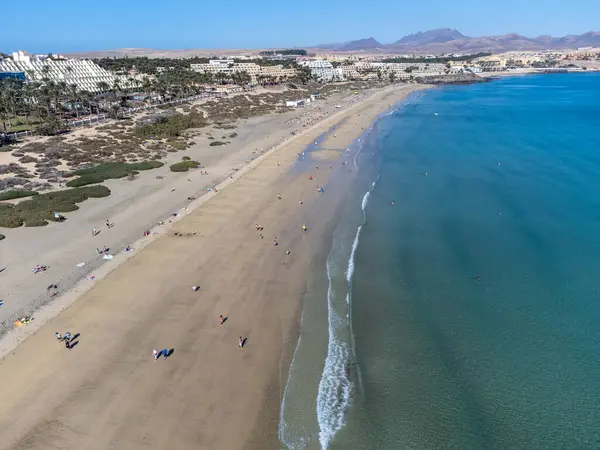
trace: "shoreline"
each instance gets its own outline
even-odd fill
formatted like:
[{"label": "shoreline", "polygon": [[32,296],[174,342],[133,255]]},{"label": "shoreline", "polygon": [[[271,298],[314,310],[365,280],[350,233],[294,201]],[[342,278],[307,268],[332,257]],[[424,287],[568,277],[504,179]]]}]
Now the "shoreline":
[{"label": "shoreline", "polygon": [[[256,126],[257,137],[250,132],[244,139],[242,129],[248,121],[238,124],[241,142],[236,143],[247,149],[243,152],[233,152],[217,159],[217,167],[210,165],[211,177],[198,177],[198,171],[191,171],[183,175],[168,172],[168,164],[149,173],[142,173],[134,185],[122,179],[106,180],[103,184],[112,189],[112,195],[103,199],[91,199],[79,205],[79,210],[69,216],[66,223],[51,224],[43,229],[28,228],[7,229],[0,254],[0,266],[8,270],[2,274],[6,291],[0,323],[0,359],[10,346],[3,345],[7,333],[16,333],[22,337],[41,327],[41,323],[57,313],[53,312],[42,321],[37,320],[22,328],[16,328],[13,323],[17,318],[33,314],[40,319],[40,310],[60,303],[60,299],[75,291],[80,294],[90,289],[90,285],[115,268],[117,260],[126,259],[169,228],[155,226],[160,220],[170,225],[214,195],[206,189],[223,188],[234,179],[238,179],[269,152],[276,151],[338,114],[348,111],[357,103],[347,105],[340,111],[327,104],[302,112],[301,116],[313,120],[318,119],[292,136],[288,130],[302,126],[298,118],[267,116],[250,119],[251,127]],[[135,250],[129,254],[110,252],[116,258],[112,261],[101,260],[93,251],[94,243],[87,244],[88,229],[103,222],[107,216],[119,225],[113,230],[105,230],[97,239],[112,249],[133,245]],[[47,273],[32,277],[22,266],[39,264],[52,266]],[[48,284],[59,284],[60,296],[48,298],[45,288]],[[173,199],[181,189],[197,198],[191,203],[183,198]],[[165,185],[163,180],[147,180],[154,175],[174,179]],[[139,238],[145,230],[154,231],[152,236]],[[88,245],[93,252],[73,251]],[[28,252],[33,256],[27,261],[19,254]],[[286,119],[281,131],[275,128],[282,119]],[[38,241],[33,251],[29,243],[34,240]],[[367,96],[371,96],[380,91],[366,91]],[[95,281],[85,280],[89,276],[96,276]],[[57,246],[44,244],[49,241],[56,242]],[[222,150],[207,150],[219,154]],[[180,217],[171,216],[175,210]],[[75,267],[81,260],[83,267]],[[185,180],[195,182],[190,186]],[[340,100],[334,97],[332,104]],[[159,212],[154,214],[155,204]],[[70,256],[70,264],[64,256]],[[7,311],[13,312],[10,316],[6,316]],[[12,271],[15,266],[20,273]]]},{"label": "shoreline", "polygon": [[[268,401],[270,380],[279,378],[281,383],[282,367],[286,367],[284,347],[295,341],[290,336],[295,328],[299,331],[299,317],[302,293],[305,288],[301,275],[309,265],[314,248],[309,245],[320,236],[325,224],[316,222],[314,232],[304,236],[297,233],[297,220],[307,216],[298,207],[272,200],[273,188],[282,190],[285,196],[313,196],[306,200],[308,211],[318,211],[313,183],[305,183],[305,171],[294,174],[287,170],[296,164],[296,148],[303,148],[302,143],[309,143],[339,119],[350,116],[353,111],[367,109],[378,110],[376,117],[382,112],[377,100],[394,93],[400,97],[395,103],[412,91],[407,89],[392,89],[377,92],[369,98],[327,118],[253,161],[244,170],[236,173],[235,180],[227,179],[217,193],[212,193],[195,200],[199,208],[188,207],[187,213],[172,225],[175,230],[186,233],[200,228],[199,235],[189,238],[172,238],[163,233],[144,243],[145,248],[123,258],[115,257],[113,268],[111,262],[101,267],[106,277],[101,283],[95,283],[91,289],[76,302],[74,297],[69,308],[50,321],[58,330],[63,325],[82,327],[87,323],[85,341],[73,352],[82,353],[88,345],[99,350],[96,354],[83,353],[83,357],[90,365],[81,367],[73,366],[76,362],[63,352],[57,356],[56,344],[48,342],[54,330],[49,331],[49,326],[39,326],[41,332],[34,332],[11,357],[4,358],[0,363],[0,371],[6,374],[6,383],[20,384],[24,387],[31,386],[37,395],[17,390],[8,397],[5,407],[0,407],[0,425],[5,417],[12,417],[10,411],[28,397],[26,410],[31,410],[38,397],[47,397],[49,386],[45,389],[34,380],[41,380],[40,371],[48,375],[62,368],[61,364],[73,367],[73,373],[69,372],[68,377],[73,379],[71,383],[56,389],[43,405],[43,411],[37,411],[29,416],[17,415],[18,426],[10,430],[10,438],[19,439],[26,435],[38,443],[37,438],[27,432],[39,430],[39,424],[48,414],[53,415],[59,405],[64,405],[61,411],[69,409],[63,402],[69,392],[78,392],[81,377],[98,376],[98,368],[106,377],[96,382],[97,388],[92,396],[98,400],[85,403],[99,406],[103,404],[102,389],[112,379],[119,382],[120,389],[124,389],[128,384],[120,378],[114,379],[112,368],[118,372],[123,367],[129,367],[136,372],[148,370],[140,367],[147,358],[147,347],[142,350],[143,356],[135,357],[137,362],[135,366],[119,364],[119,355],[111,356],[110,349],[119,344],[119,337],[128,336],[127,342],[145,343],[157,334],[161,335],[168,331],[154,325],[156,321],[167,321],[165,328],[170,329],[169,338],[181,344],[176,349],[173,364],[176,368],[165,370],[181,377],[184,385],[193,379],[191,391],[202,390],[208,403],[210,398],[222,399],[229,397],[249,406],[243,407],[248,413],[233,421],[240,429],[240,436],[226,430],[233,426],[226,418],[227,425],[223,424],[223,408],[211,409],[209,422],[220,424],[218,438],[237,448],[244,445],[257,429],[248,425],[261,423],[256,394],[257,388],[261,401]],[[255,387],[248,392],[246,385],[242,391],[215,386],[212,381],[235,376],[242,367],[236,368],[239,362],[230,362],[229,344],[215,355],[214,349],[205,347],[204,340],[199,341],[189,337],[188,330],[199,332],[212,342],[216,338],[220,349],[222,340],[217,338],[218,329],[197,329],[196,322],[190,322],[194,317],[204,323],[209,315],[213,323],[214,308],[203,302],[197,304],[189,291],[190,282],[195,279],[199,268],[211,281],[201,282],[201,295],[214,295],[218,302],[235,302],[237,308],[248,311],[250,324],[239,323],[239,318],[233,317],[231,326],[251,327],[247,332],[252,330],[249,353],[244,353],[243,360],[258,372],[241,384],[251,384]],[[255,236],[254,232],[243,231],[263,216],[268,217],[279,237],[299,246],[298,250],[294,249],[291,258],[284,257],[282,247],[273,260],[262,258],[258,260],[252,259],[264,253],[263,242],[248,243],[246,235]],[[226,374],[205,373],[201,368],[197,373],[185,365],[190,362],[182,357],[189,354],[189,345],[197,347],[193,354],[212,355],[211,360],[217,359],[222,363],[211,361],[211,365],[231,367]],[[144,381],[145,389],[136,385],[126,391],[132,405],[114,404],[115,414],[130,416],[131,408],[137,411],[138,402],[144,405],[143,394],[152,388],[148,383],[160,382],[160,375],[158,381]],[[219,206],[245,204],[240,195],[249,202],[263,204],[263,208],[240,211],[241,207],[225,210]],[[159,411],[143,409],[152,419],[148,423],[130,422],[130,428],[148,427],[161,416]],[[125,442],[128,432],[113,428],[113,433],[107,432],[110,442]],[[170,304],[166,319],[153,309],[160,308],[162,298],[175,298]],[[134,282],[144,280],[172,280],[167,284],[163,283],[155,287]],[[264,274],[275,272],[263,281],[251,275],[255,269]],[[130,303],[120,305],[118,313],[111,308],[122,303],[113,295],[130,299]],[[184,403],[187,397],[171,388],[166,389]],[[187,244],[197,240],[203,251],[197,253]],[[63,430],[56,435],[57,442],[68,437],[70,431]],[[92,440],[93,448],[107,448],[99,441]],[[322,184],[328,177],[325,171],[317,175]],[[42,355],[29,365],[30,353]],[[248,300],[252,300],[252,305],[236,298],[235,292]],[[158,400],[164,405],[169,403],[170,399],[161,395]],[[263,176],[275,170],[278,174],[275,179]],[[277,298],[291,298],[286,303],[273,303]],[[175,318],[170,317],[169,311],[172,307],[178,311]],[[245,288],[245,292],[234,289],[240,281]],[[78,421],[73,417],[61,415],[64,421]],[[228,255],[235,256],[236,262],[229,265]],[[184,434],[197,433],[197,429],[191,430],[186,427]],[[238,221],[222,222],[230,217],[239,217]],[[343,128],[351,135],[352,123]],[[97,436],[94,430],[87,430],[87,436]],[[179,442],[181,432],[170,437]],[[369,124],[373,121],[364,116],[360,120]],[[187,307],[181,310],[177,305],[180,300]],[[256,310],[263,311],[264,316],[255,317]],[[196,255],[191,259],[181,260],[184,255]],[[268,348],[280,355],[275,360]],[[279,413],[280,402],[271,409]],[[279,377],[268,376],[268,372],[279,373]],[[215,448],[204,444],[193,448]],[[261,349],[257,354],[254,348],[258,343]],[[278,290],[289,295],[274,295]],[[221,237],[217,239],[211,239],[215,232]],[[340,139],[334,142],[341,144],[343,140],[340,132]],[[203,378],[205,382],[198,384],[198,377]],[[167,294],[172,291],[179,293],[175,296]],[[272,341],[279,334],[279,343]],[[203,388],[208,383],[213,389]],[[273,278],[278,272],[282,278]],[[202,412],[195,411],[192,415],[196,416]],[[167,448],[159,443],[156,447]],[[280,159],[283,167],[278,169]],[[41,336],[44,329],[49,332]],[[226,331],[235,335],[237,331]],[[93,346],[103,342],[99,348]],[[231,291],[224,296],[223,291]],[[213,430],[213,438],[218,439]],[[179,281],[173,284],[174,277]],[[291,226],[295,231],[288,231]],[[244,420],[243,427],[239,420]],[[282,223],[287,226],[281,229]],[[128,260],[127,264],[119,264]],[[272,439],[273,430],[269,434]]]},{"label": "shoreline", "polygon": [[279,439],[285,448],[325,448],[345,426],[347,411],[358,388],[360,374],[352,374],[355,365],[354,342],[351,319],[352,286],[354,259],[360,233],[365,224],[365,208],[375,184],[372,176],[377,177],[370,152],[374,141],[370,139],[378,135],[378,122],[403,107],[404,98],[373,116],[367,127],[362,128],[351,144],[345,143],[352,151],[348,154],[339,156],[338,161],[345,159],[352,173],[341,176],[335,173],[328,185],[328,193],[339,196],[331,226],[323,239],[320,256],[313,261],[308,281],[312,286],[305,295],[300,326],[301,336],[297,341],[289,366],[288,376],[283,391],[278,431]]}]

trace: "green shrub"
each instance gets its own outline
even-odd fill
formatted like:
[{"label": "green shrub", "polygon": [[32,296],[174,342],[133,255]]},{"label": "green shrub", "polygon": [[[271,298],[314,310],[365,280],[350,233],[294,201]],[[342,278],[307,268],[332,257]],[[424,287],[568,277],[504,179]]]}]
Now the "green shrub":
[{"label": "green shrub", "polygon": [[38,218],[34,219],[33,219],[25,223],[25,227],[34,227],[45,226],[49,223],[46,220]]},{"label": "green shrub", "polygon": [[0,194],[0,201],[8,200],[25,197],[31,196],[38,195],[38,192],[34,191],[22,190],[12,190],[1,193]]},{"label": "green shrub", "polygon": [[149,170],[158,168],[163,166],[165,164],[159,161],[151,160],[149,161],[145,161],[138,163],[132,163],[128,164],[128,167],[134,170]]},{"label": "green shrub", "polygon": [[139,126],[135,129],[135,133],[139,136],[144,137],[156,137],[161,138],[178,137],[184,130],[192,128],[200,128],[206,126],[207,122],[202,113],[193,112],[186,115],[179,114],[168,117],[159,117],[155,122]]},{"label": "green shrub", "polygon": [[54,212],[70,212],[78,209],[77,203],[83,202],[89,198],[100,198],[110,195],[110,191],[107,187],[100,185],[56,191],[38,195],[30,199],[21,202],[15,205],[4,203],[0,203],[0,227],[12,228],[21,226],[24,222],[28,226],[41,226],[46,225],[47,221],[54,220]]},{"label": "green shrub", "polygon": [[226,145],[226,142],[220,141],[214,141],[210,143],[209,146],[217,146]]},{"label": "green shrub", "polygon": [[8,215],[2,214],[4,215],[0,215],[0,227],[9,228],[15,228],[19,227],[23,224],[23,220],[17,215],[13,215],[13,214]]},{"label": "green shrub", "polygon": [[38,162],[38,159],[34,157],[27,155],[25,155],[19,159],[19,162],[23,163],[27,163]]},{"label": "green shrub", "polygon": [[200,166],[200,163],[190,160],[186,160],[178,163],[176,163],[170,166],[170,170],[173,172],[185,172],[192,168],[194,169]]},{"label": "green shrub", "polygon": [[5,236],[1,234],[0,235],[0,241],[6,238],[5,237]]},{"label": "green shrub", "polygon": [[187,143],[184,141],[179,140],[177,141],[168,141],[167,143],[175,149],[178,150],[185,150],[187,147]]},{"label": "green shrub", "polygon": [[183,156],[182,159],[184,161],[190,161],[191,159],[191,157],[187,156]]},{"label": "green shrub", "polygon": [[[91,184],[104,182],[106,178],[101,175],[97,174],[87,175],[81,176],[67,182],[66,185],[70,187],[78,187],[85,186]],[[119,176],[114,178],[120,178]],[[123,175],[124,176],[127,174]]]},{"label": "green shrub", "polygon": [[69,175],[79,176],[67,182],[67,186],[72,187],[79,187],[102,182],[108,179],[116,179],[125,177],[132,174],[136,174],[141,170],[151,170],[163,166],[163,162],[153,160],[136,163],[125,163],[121,162],[107,163],[100,164],[89,168],[76,170]]}]

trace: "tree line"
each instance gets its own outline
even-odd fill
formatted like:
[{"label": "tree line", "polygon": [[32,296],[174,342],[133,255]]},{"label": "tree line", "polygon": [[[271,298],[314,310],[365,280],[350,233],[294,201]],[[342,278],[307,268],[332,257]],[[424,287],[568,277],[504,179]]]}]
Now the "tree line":
[{"label": "tree line", "polygon": [[451,61],[470,61],[474,59],[491,55],[491,53],[485,52],[479,52],[481,53],[467,55],[455,56],[446,56],[442,57],[428,58],[423,56],[407,57],[395,57],[383,59],[382,62],[389,63],[447,63]]},{"label": "tree line", "polygon": [[[134,70],[140,73],[147,74],[157,74],[157,67],[173,70],[189,70],[192,64],[207,64],[212,59],[218,59],[217,55],[210,57],[174,58],[125,57],[121,58],[112,57],[98,58],[91,60],[101,67],[111,72],[124,74]],[[285,67],[289,67],[296,63],[292,60],[277,60],[257,58],[253,59],[239,59],[233,58],[232,60],[237,63],[253,63],[263,66],[270,66],[281,65]]]},{"label": "tree line", "polygon": [[189,69],[191,64],[197,64],[208,63],[210,59],[216,59],[216,55],[212,57],[173,58],[159,58],[137,57],[116,57],[94,58],[92,61],[101,67],[111,72],[120,73],[128,72],[134,69],[139,73],[150,74],[155,74],[157,67],[173,68],[178,69]]},{"label": "tree line", "polygon": [[258,53],[262,56],[272,56],[281,54],[282,55],[290,55],[305,56],[307,55],[307,51],[303,49],[284,49],[282,50],[272,50],[262,51]]},{"label": "tree line", "polygon": [[[113,84],[100,81],[97,85],[99,92],[94,93],[80,89],[76,84],[63,81],[53,81],[44,76],[41,81],[26,82],[22,80],[11,78],[0,79],[0,123],[4,132],[34,129],[43,134],[54,134],[66,128],[69,120],[78,119],[82,116],[105,113],[114,118],[120,118],[125,110],[131,106],[132,100],[148,103],[165,102],[186,98],[205,92],[206,84],[234,84],[247,87],[253,80],[247,72],[241,71],[230,73],[204,73],[192,71],[188,67],[180,67],[140,79],[132,77],[115,77]],[[310,70],[299,66],[297,76],[290,80],[268,75],[258,75],[256,80],[259,85],[270,85],[291,81],[307,84],[311,79]]]}]

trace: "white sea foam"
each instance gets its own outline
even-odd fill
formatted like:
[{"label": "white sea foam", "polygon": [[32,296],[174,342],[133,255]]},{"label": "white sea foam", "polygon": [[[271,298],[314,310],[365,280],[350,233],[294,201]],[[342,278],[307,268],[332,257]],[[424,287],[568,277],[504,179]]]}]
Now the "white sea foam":
[{"label": "white sea foam", "polygon": [[[351,329],[351,285],[355,267],[354,262],[363,224],[357,227],[348,261],[346,274],[347,287],[346,302],[348,306],[347,321],[343,322],[336,311],[335,306],[336,297],[332,282],[333,270],[333,248],[327,260],[327,272],[329,284],[327,292],[329,316],[329,334],[328,351],[322,376],[319,385],[317,400],[317,416],[320,429],[319,438],[322,449],[326,450],[335,434],[345,425],[346,413],[350,405],[352,392],[352,384],[348,373],[347,366],[351,361],[351,356],[354,347]],[[349,327],[350,331],[351,346],[338,337],[338,329],[344,326]],[[363,222],[366,215],[366,210],[371,190],[363,196],[361,207],[363,212]],[[376,185],[374,181],[372,188]]]},{"label": "white sea foam", "polygon": [[[292,441],[287,438],[287,431],[288,425],[285,420],[286,402],[289,387],[291,383],[292,375],[297,352],[300,346],[302,336],[300,333],[288,372],[288,378],[284,390],[281,407],[280,408],[280,420],[278,432],[278,436],[281,443],[284,444],[285,448],[291,450],[297,448],[302,448],[297,445],[297,443]],[[301,317],[301,330],[304,319],[304,311]],[[300,446],[304,443],[300,442]]]},{"label": "white sea foam", "polygon": [[368,191],[363,197],[361,205],[361,207],[363,211],[364,212],[368,203],[368,201],[370,194],[371,191]]},{"label": "white sea foam", "polygon": [[345,414],[350,403],[352,388],[346,368],[349,357],[349,350],[348,345],[337,337],[337,330],[343,322],[334,309],[335,294],[332,284],[332,277],[333,263],[332,258],[333,248],[327,260],[327,272],[329,283],[327,296],[329,313],[329,333],[328,352],[318,390],[317,401],[317,417],[320,429],[319,438],[322,449],[326,450],[334,435],[345,425]]}]

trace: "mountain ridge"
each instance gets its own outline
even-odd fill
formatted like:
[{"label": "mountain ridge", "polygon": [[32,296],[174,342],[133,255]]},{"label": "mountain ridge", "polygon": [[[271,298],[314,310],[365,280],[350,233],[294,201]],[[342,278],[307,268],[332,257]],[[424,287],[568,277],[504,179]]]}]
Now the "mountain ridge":
[{"label": "mountain ridge", "polygon": [[509,33],[502,35],[471,37],[464,35],[455,29],[445,28],[439,28],[421,32],[421,31],[407,35],[390,44],[382,44],[374,38],[363,39],[336,44],[330,44],[314,47],[318,49],[326,49],[334,51],[378,51],[388,53],[466,53],[489,52],[496,53],[520,50],[524,51],[572,49],[586,47],[600,47],[600,31],[591,31],[576,35],[568,35],[560,37],[555,37],[548,35],[542,35],[535,37],[529,37],[516,33]]}]

